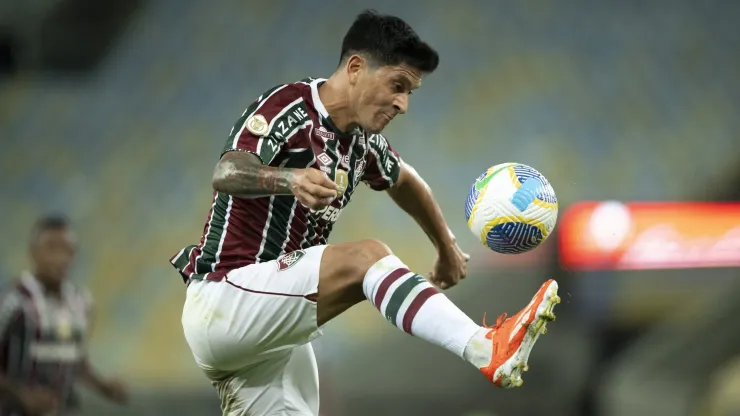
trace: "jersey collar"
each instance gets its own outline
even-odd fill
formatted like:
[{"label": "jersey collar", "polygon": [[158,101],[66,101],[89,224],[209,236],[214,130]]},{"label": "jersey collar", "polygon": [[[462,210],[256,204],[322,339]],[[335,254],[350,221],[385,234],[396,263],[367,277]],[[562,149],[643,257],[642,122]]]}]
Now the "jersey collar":
[{"label": "jersey collar", "polygon": [[329,115],[325,107],[320,98],[318,90],[318,86],[328,79],[318,78],[311,82],[310,87],[311,85],[311,90],[314,106],[319,113],[323,118],[328,119]]}]

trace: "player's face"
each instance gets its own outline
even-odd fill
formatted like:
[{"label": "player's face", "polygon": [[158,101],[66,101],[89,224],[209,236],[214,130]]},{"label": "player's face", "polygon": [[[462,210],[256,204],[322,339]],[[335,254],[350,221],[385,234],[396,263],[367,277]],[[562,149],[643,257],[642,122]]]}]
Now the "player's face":
[{"label": "player's face", "polygon": [[409,103],[409,96],[414,89],[418,88],[421,82],[422,74],[416,69],[406,65],[384,66],[376,68],[367,67],[358,74],[355,90],[355,110],[359,126],[371,133],[380,133],[397,115],[406,113]]},{"label": "player's face", "polygon": [[37,237],[31,248],[31,253],[35,268],[36,273],[38,278],[51,285],[57,285],[66,278],[70,267],[74,259],[76,251],[76,242],[75,237],[72,231],[68,229],[63,228],[61,229],[51,229],[42,231]]}]

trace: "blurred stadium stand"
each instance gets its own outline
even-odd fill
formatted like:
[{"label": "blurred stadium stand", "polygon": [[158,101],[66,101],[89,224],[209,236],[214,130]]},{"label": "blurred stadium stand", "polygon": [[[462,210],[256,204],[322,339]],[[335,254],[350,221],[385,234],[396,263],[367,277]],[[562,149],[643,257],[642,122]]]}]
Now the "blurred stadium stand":
[{"label": "blurred stadium stand", "polygon": [[113,0],[103,3],[90,0],[32,0],[23,2],[15,1],[3,2],[0,6],[0,31],[3,35],[0,44],[11,59],[4,64],[5,71],[12,72],[19,69],[59,73],[89,71],[102,59],[110,43],[127,22],[131,14],[141,2],[137,0]]},{"label": "blurred stadium stand", "polygon": [[[740,285],[734,284],[710,301],[714,305],[703,305],[691,320],[680,310],[683,305],[678,304],[668,310],[667,317],[631,346],[614,362],[606,373],[600,388],[602,408],[599,414],[611,416],[630,414],[689,414],[694,410],[707,414],[732,415],[738,412],[738,401],[722,391],[725,387],[716,382],[709,384],[716,372],[726,379],[737,378],[738,374],[731,375],[723,367],[734,372],[738,370],[737,365],[728,365],[736,361],[740,347],[740,327],[736,318],[740,305],[736,300],[740,292]],[[708,391],[708,385],[715,388]]]},{"label": "blurred stadium stand", "polygon": [[[740,2],[677,0],[671,3],[628,1],[591,2],[579,0],[517,2],[470,0],[454,2],[377,0],[372,7],[404,17],[441,52],[442,64],[412,99],[409,113],[388,129],[392,144],[430,182],[462,246],[474,254],[472,275],[449,295],[475,318],[519,309],[542,280],[552,275],[560,279],[564,299],[556,322],[533,355],[523,390],[494,391],[481,376],[454,358],[392,329],[365,304],[330,324],[316,346],[327,384],[325,415],[489,415],[707,415],[710,408],[718,415],[738,414],[737,399],[715,387],[737,377],[737,365],[720,374],[711,371],[738,354],[737,340],[718,338],[732,321],[721,293],[738,280],[738,270],[573,273],[559,270],[553,240],[538,250],[533,267],[516,267],[478,247],[465,227],[462,204],[470,182],[490,165],[512,160],[535,166],[552,181],[563,208],[579,200],[738,200],[740,77]],[[173,0],[101,2],[60,0],[0,2],[0,57],[18,69],[0,75],[1,184],[0,227],[6,236],[0,243],[0,274],[9,278],[25,266],[25,236],[35,216],[51,210],[67,212],[76,221],[83,241],[75,278],[92,288],[98,313],[91,354],[106,372],[122,374],[138,388],[132,408],[118,409],[86,396],[86,415],[201,414],[217,406],[210,387],[194,365],[181,333],[180,312],[185,288],[166,260],[181,247],[198,240],[209,202],[211,171],[229,129],[250,101],[272,85],[311,76],[328,76],[336,67],[342,34],[364,4],[337,0],[296,4],[282,0],[265,2]],[[363,190],[341,220],[333,241],[372,237],[385,240],[414,269],[429,270],[433,252],[420,230],[385,198]],[[699,303],[684,325],[670,324],[670,336],[657,323],[692,299]],[[708,345],[725,348],[711,363],[701,359]],[[616,403],[632,403],[629,412]]]}]

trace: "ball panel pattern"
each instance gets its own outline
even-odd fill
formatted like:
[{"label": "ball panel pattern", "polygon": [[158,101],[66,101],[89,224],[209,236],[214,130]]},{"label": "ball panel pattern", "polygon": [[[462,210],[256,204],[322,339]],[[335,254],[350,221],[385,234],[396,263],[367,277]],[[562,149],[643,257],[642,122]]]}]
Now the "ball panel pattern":
[{"label": "ball panel pattern", "polygon": [[526,165],[511,163],[506,163],[491,167],[478,177],[468,193],[465,205],[465,215],[470,229],[483,245],[498,253],[517,254],[532,250],[541,244],[550,234],[556,223],[558,211],[558,205],[554,190],[547,179],[536,170]]}]

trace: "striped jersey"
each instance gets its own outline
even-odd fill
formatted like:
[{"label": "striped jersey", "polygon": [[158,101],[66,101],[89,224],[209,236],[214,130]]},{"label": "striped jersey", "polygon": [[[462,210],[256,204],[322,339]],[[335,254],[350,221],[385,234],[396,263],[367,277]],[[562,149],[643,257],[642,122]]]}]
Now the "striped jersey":
[{"label": "striped jersey", "polygon": [[[68,282],[64,283],[60,294],[55,295],[47,293],[39,281],[33,276],[25,273],[17,283],[0,294],[0,371],[11,383],[18,385],[47,387],[57,392],[68,410],[74,404],[73,385],[77,374],[86,357],[86,341],[92,305],[90,294]],[[0,401],[0,415],[22,415],[16,404]]]},{"label": "striped jersey", "polygon": [[276,195],[251,199],[234,197],[220,192],[214,192],[200,243],[183,248],[170,260],[186,282],[190,279],[221,280],[229,271],[252,264],[274,260],[283,254],[317,245],[326,244],[333,227],[343,209],[347,206],[357,186],[362,181],[375,190],[385,190],[392,186],[399,177],[401,159],[382,134],[369,134],[358,127],[350,133],[341,132],[333,123],[319,97],[318,89],[325,79],[307,79],[299,82],[277,86],[265,92],[248,107],[233,127],[221,154],[231,151],[245,151],[257,155],[265,165],[290,168],[316,168],[326,173],[335,181],[338,168],[348,173],[348,181],[345,193],[323,210],[315,211],[303,206],[293,195]]}]

